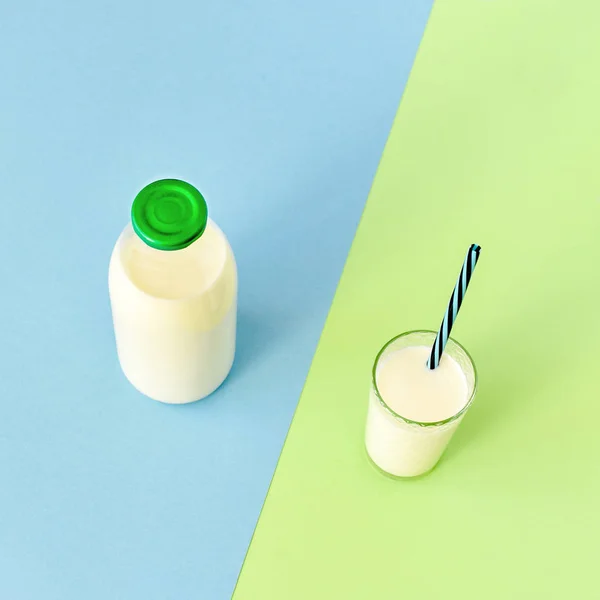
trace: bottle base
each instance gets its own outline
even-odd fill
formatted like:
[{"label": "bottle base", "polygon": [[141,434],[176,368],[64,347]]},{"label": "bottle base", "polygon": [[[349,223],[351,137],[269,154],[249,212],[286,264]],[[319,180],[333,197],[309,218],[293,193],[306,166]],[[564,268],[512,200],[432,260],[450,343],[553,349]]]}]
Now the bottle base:
[{"label": "bottle base", "polygon": [[225,382],[230,373],[233,366],[233,359],[230,365],[225,372],[224,376],[219,379],[205,391],[199,394],[175,396],[156,393],[149,389],[145,389],[143,385],[139,385],[131,378],[127,374],[121,365],[121,370],[129,383],[140,393],[150,399],[164,404],[179,405],[195,403],[205,399],[218,390]]}]

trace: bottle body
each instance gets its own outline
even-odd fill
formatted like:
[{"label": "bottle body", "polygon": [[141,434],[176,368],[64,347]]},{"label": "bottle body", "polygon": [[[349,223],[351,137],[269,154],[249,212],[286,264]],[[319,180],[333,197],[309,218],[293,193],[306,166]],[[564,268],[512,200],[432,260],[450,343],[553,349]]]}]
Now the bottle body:
[{"label": "bottle body", "polygon": [[118,355],[123,372],[131,383],[142,393],[158,401],[177,404],[192,402],[204,398],[218,388],[228,375],[234,361],[237,312],[237,270],[232,250],[223,232],[209,218],[205,233],[189,246],[181,250],[169,251],[156,250],[143,243],[129,225],[125,228],[114,247],[109,268],[109,290]]}]

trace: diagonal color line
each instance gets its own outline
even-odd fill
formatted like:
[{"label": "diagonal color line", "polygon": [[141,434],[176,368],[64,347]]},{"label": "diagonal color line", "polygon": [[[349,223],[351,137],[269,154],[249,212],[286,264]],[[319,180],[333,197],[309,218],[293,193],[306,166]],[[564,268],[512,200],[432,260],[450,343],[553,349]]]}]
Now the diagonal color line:
[{"label": "diagonal color line", "polygon": [[[592,524],[596,515],[600,481],[596,458],[600,449],[595,423],[600,419],[600,403],[589,401],[597,396],[597,357],[592,344],[600,332],[600,315],[596,309],[600,281],[589,276],[600,262],[597,157],[600,152],[600,91],[595,74],[600,61],[599,4],[588,0],[567,3],[533,0],[526,4],[472,0],[443,0],[436,3],[356,235],[234,596],[235,600],[305,600],[422,597],[479,600],[483,589],[490,600],[514,596],[514,580],[522,597],[584,597],[595,587]],[[414,328],[437,326],[442,275],[455,268],[453,260],[473,238],[482,242],[488,262],[469,301],[469,318],[457,323],[457,337],[473,354],[481,374],[481,393],[440,466],[425,478],[412,482],[392,481],[378,474],[366,460],[363,443],[370,368],[376,352],[392,335]],[[452,251],[441,257],[429,239],[443,239]],[[586,416],[571,428],[560,418],[567,414]],[[560,560],[561,568],[547,576],[547,566]]]}]

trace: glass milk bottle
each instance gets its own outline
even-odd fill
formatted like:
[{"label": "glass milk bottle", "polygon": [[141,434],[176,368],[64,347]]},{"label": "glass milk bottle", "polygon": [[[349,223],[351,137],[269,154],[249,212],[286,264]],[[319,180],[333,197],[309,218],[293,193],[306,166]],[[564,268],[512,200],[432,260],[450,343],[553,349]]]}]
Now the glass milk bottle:
[{"label": "glass milk bottle", "polygon": [[134,200],[131,212],[131,223],[123,230],[113,250],[109,270],[109,290],[118,356],[123,372],[134,387],[150,398],[163,402],[177,404],[188,403],[204,398],[221,385],[232,367],[235,349],[237,297],[237,271],[233,252],[224,234],[208,216],[206,202],[198,190],[183,180],[167,179],[153,182],[140,191]]}]

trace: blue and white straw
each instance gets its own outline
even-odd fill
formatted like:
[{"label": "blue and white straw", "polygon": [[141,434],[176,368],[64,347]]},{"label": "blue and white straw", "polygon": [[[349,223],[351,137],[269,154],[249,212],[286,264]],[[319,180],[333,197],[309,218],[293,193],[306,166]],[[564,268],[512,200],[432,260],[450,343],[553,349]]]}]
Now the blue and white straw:
[{"label": "blue and white straw", "polygon": [[455,321],[480,254],[481,247],[476,244],[472,244],[467,253],[451,297],[441,325],[432,348],[431,354],[427,364],[428,368],[432,370],[436,368],[439,364],[453,325]]}]

